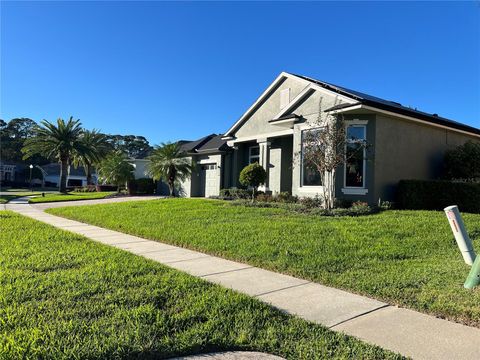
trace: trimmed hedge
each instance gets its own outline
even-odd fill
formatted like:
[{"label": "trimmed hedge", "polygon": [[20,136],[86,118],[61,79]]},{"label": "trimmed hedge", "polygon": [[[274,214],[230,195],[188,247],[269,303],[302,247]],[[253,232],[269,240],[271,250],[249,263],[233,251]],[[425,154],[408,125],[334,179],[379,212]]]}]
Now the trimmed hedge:
[{"label": "trimmed hedge", "polygon": [[136,179],[129,182],[129,190],[131,195],[135,194],[142,195],[154,194],[155,192],[156,186],[154,180],[150,178],[138,178],[140,179]]},{"label": "trimmed hedge", "polygon": [[480,213],[480,183],[470,183],[435,180],[428,181],[426,180],[400,180],[397,192],[397,204],[399,208],[421,210],[442,210],[446,207],[452,205],[457,205],[461,212]]}]

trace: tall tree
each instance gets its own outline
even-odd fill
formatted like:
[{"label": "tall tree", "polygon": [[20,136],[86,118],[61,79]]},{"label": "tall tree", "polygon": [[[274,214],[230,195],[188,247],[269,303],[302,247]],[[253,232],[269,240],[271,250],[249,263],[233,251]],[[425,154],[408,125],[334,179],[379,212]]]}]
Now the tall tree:
[{"label": "tall tree", "polygon": [[112,153],[99,163],[98,168],[98,172],[100,180],[104,183],[114,184],[117,185],[117,191],[120,192],[121,186],[125,184],[125,186],[128,190],[128,181],[133,179],[134,177],[133,173],[134,169],[133,165],[129,161],[128,157],[122,151],[116,151]]},{"label": "tall tree", "polygon": [[144,158],[149,155],[153,148],[145,137],[141,136],[131,135],[109,135],[109,140],[114,148],[115,150],[119,150],[125,152],[129,158],[133,158],[135,159],[140,158]]},{"label": "tall tree", "polygon": [[83,130],[80,140],[84,147],[91,150],[88,152],[80,152],[75,151],[73,158],[73,164],[77,167],[80,165],[84,167],[87,180],[87,185],[93,184],[92,177],[92,169],[94,165],[98,163],[107,156],[107,155],[112,149],[111,144],[109,143],[106,135],[101,133],[98,130],[95,129],[91,130]]},{"label": "tall tree", "polygon": [[[25,140],[33,135],[36,124],[32,119],[26,118],[15,118],[6,123],[3,119],[0,123],[1,153],[2,160],[10,162],[22,162],[22,155],[21,150],[24,144]],[[42,163],[46,161],[38,156],[33,160],[37,163]]]},{"label": "tall tree", "polygon": [[81,140],[82,130],[80,121],[71,118],[67,121],[59,118],[56,125],[45,120],[42,121],[40,126],[35,126],[33,136],[26,140],[22,149],[25,159],[29,158],[37,154],[44,156],[49,159],[56,160],[60,163],[60,181],[59,188],[60,192],[65,193],[67,184],[67,169],[69,164],[73,159],[74,154],[91,154],[92,150],[85,146]]},{"label": "tall tree", "polygon": [[179,181],[185,180],[193,171],[193,165],[191,159],[187,158],[185,152],[180,147],[178,143],[163,143],[159,146],[156,146],[148,158],[149,162],[147,168],[149,175],[155,180],[163,180],[167,182],[169,188],[170,196],[175,196],[175,184]]}]

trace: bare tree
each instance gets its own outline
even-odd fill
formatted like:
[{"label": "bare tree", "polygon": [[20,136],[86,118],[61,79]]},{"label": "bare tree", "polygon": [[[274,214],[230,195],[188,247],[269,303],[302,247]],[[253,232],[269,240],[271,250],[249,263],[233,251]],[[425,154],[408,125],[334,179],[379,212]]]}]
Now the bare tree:
[{"label": "bare tree", "polygon": [[[322,187],[322,194],[323,206],[329,210],[334,207],[335,199],[335,191],[336,173],[339,166],[348,164],[352,160],[361,157],[363,162],[364,151],[367,146],[365,139],[347,139],[346,123],[342,114],[333,114],[330,112],[324,112],[322,105],[323,98],[320,98],[317,120],[310,122],[311,128],[309,131],[305,131],[302,140],[302,148],[296,155],[297,159],[300,159],[300,164],[318,172],[320,176]],[[355,144],[355,147],[349,146],[351,144]]]}]

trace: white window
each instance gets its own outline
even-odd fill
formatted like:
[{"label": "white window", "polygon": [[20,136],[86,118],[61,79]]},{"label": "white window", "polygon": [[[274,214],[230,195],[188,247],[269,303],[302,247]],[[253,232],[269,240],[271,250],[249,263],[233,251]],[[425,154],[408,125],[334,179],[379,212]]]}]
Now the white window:
[{"label": "white window", "polygon": [[260,161],[260,151],[259,146],[253,146],[249,148],[249,164],[251,164],[255,162],[259,163]]},{"label": "white window", "polygon": [[345,188],[365,188],[366,158],[366,151],[365,147],[366,135],[366,125],[347,125],[346,134],[347,139],[346,144],[346,156],[347,160],[345,165],[344,182]]},{"label": "white window", "polygon": [[321,186],[321,178],[320,174],[314,165],[310,163],[304,159],[305,148],[308,146],[317,146],[319,142],[311,141],[312,137],[319,133],[322,130],[318,128],[314,129],[303,130],[301,134],[301,144],[302,148],[301,165],[301,186]]}]

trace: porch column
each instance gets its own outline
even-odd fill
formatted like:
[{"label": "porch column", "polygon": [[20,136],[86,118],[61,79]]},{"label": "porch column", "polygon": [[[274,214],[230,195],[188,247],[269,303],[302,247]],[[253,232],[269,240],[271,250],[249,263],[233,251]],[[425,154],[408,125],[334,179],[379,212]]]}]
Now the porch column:
[{"label": "porch column", "polygon": [[260,186],[259,190],[263,191],[267,191],[269,190],[268,186],[269,170],[269,146],[272,144],[266,140],[268,139],[258,139],[257,142],[259,145],[259,154],[260,156],[259,161],[260,165],[264,168],[267,174],[266,180],[265,184]]}]

